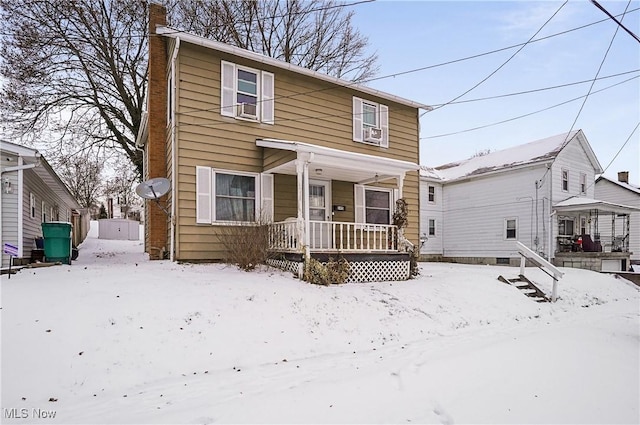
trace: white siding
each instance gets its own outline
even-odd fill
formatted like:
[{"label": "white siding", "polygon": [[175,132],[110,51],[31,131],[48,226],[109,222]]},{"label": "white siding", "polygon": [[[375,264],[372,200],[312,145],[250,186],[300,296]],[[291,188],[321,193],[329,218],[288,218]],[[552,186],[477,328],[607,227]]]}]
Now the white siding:
[{"label": "white siding", "polygon": [[[421,247],[420,254],[431,254],[442,255],[443,251],[443,209],[442,211],[443,200],[442,196],[443,192],[442,184],[422,179],[420,181],[420,237],[421,241],[426,239],[426,241]],[[436,236],[428,236],[429,224],[429,219],[436,219]],[[434,202],[429,202],[428,191],[429,186],[435,187],[435,198]]]},{"label": "white siding", "polygon": [[[0,196],[1,200],[1,236],[0,245],[4,246],[4,243],[9,243],[14,245],[18,245],[18,227],[19,223],[18,216],[18,171],[13,171],[2,174],[2,184],[1,188],[2,192]],[[17,157],[3,152],[0,164],[1,168],[13,167],[17,165]],[[9,263],[9,256],[2,251],[2,267],[8,267]],[[4,193],[4,181],[10,182],[12,189],[12,193]]]},{"label": "white siding", "polygon": [[[601,179],[595,185],[595,198],[604,201],[640,208],[640,194],[633,192],[607,180]],[[632,253],[631,260],[640,260],[640,212],[632,212],[630,219],[630,241],[629,248]],[[599,224],[599,229],[603,243],[611,239],[612,228],[610,219],[605,219]],[[617,233],[621,234],[622,228],[622,224],[620,219],[616,224]]]},{"label": "white siding", "polygon": [[[35,246],[34,238],[42,235],[41,219],[42,215],[41,207],[43,200],[47,210],[47,221],[65,221],[67,213],[65,212],[72,207],[61,200],[36,174],[33,169],[24,170],[23,207],[23,257],[28,258],[31,256],[31,251]],[[36,211],[35,218],[30,218],[29,197],[29,193],[34,193],[36,200]],[[58,211],[59,220],[54,217],[48,217],[50,206],[57,207]]]},{"label": "white siding", "polygon": [[[443,254],[447,257],[518,257],[514,241],[505,239],[505,219],[517,218],[517,240],[535,250],[536,220],[537,215],[537,235],[539,239],[538,251],[544,250],[547,239],[548,201],[548,188],[549,176],[544,165],[530,167],[445,185],[443,190],[444,234]],[[536,194],[535,182],[544,177],[543,184]]]}]

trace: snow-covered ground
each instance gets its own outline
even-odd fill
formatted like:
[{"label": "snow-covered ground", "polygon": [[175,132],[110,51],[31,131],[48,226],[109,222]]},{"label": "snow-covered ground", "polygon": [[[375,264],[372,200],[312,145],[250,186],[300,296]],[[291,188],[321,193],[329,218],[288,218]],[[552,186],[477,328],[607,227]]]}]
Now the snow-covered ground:
[{"label": "snow-covered ground", "polygon": [[[73,265],[23,270],[9,280],[3,275],[1,289],[2,423],[573,423],[640,423],[640,294],[637,287],[620,278],[569,268],[559,286],[559,302],[539,305],[495,278],[501,274],[515,278],[518,268],[422,263],[420,277],[412,281],[318,287],[295,280],[289,274],[269,268],[247,274],[225,265],[196,265],[147,260],[141,242],[99,240],[94,226]],[[536,269],[526,272],[548,292],[552,279]]]}]

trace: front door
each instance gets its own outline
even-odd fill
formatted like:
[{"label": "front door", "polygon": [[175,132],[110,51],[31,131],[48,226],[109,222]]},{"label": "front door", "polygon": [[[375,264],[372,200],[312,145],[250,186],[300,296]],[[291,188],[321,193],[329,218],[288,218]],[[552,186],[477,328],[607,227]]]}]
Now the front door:
[{"label": "front door", "polygon": [[331,228],[328,222],[331,221],[330,181],[310,180],[309,185],[309,205],[310,233],[309,238],[312,249],[330,249],[332,246],[332,237],[330,233]]}]

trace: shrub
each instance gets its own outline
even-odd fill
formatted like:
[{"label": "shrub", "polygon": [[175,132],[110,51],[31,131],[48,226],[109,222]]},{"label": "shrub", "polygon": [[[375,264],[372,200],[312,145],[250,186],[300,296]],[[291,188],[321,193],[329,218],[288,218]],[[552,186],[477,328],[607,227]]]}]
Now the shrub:
[{"label": "shrub", "polygon": [[235,265],[245,271],[250,271],[260,264],[265,264],[267,259],[270,258],[269,245],[269,224],[268,220],[259,219],[257,222],[249,224],[226,226],[220,226],[218,235],[218,239],[225,249],[224,262]]},{"label": "shrub", "polygon": [[345,282],[349,274],[349,263],[343,256],[335,260],[330,256],[326,266],[319,261],[311,258],[305,264],[305,269],[303,279],[313,284],[323,285],[327,286],[333,284],[341,284]]}]

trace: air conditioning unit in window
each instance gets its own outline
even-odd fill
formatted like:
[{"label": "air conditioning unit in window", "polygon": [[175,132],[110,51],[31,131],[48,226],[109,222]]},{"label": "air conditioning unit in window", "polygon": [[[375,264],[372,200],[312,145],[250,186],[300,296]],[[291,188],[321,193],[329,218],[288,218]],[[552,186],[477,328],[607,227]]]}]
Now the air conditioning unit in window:
[{"label": "air conditioning unit in window", "polygon": [[365,127],[363,132],[364,140],[371,143],[379,144],[382,139],[382,131],[380,128],[366,127]]},{"label": "air conditioning unit in window", "polygon": [[246,103],[242,103],[237,105],[237,116],[239,117],[251,119],[257,119],[257,105],[255,104]]}]

